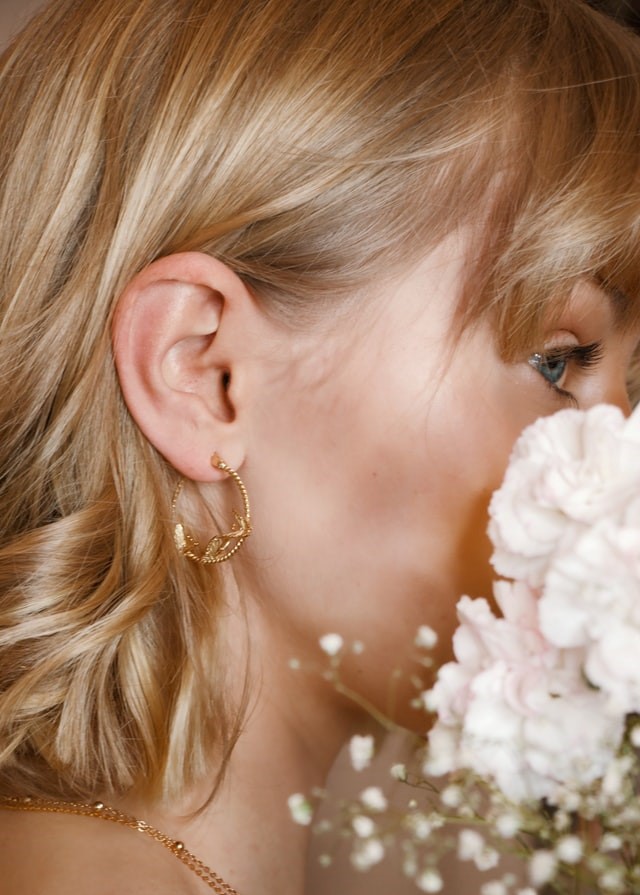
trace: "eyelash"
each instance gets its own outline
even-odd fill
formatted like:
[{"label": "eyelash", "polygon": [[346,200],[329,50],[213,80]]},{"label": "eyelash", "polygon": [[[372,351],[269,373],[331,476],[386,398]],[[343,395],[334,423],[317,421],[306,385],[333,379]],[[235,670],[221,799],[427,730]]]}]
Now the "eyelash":
[{"label": "eyelash", "polygon": [[541,367],[546,364],[562,361],[568,364],[575,363],[581,371],[586,371],[596,367],[603,357],[603,347],[601,342],[594,342],[586,345],[578,345],[565,348],[552,349],[544,353],[536,353],[529,358],[529,363],[542,377],[547,385],[557,394],[569,400],[576,401],[575,396],[570,392],[548,379],[541,371]]}]

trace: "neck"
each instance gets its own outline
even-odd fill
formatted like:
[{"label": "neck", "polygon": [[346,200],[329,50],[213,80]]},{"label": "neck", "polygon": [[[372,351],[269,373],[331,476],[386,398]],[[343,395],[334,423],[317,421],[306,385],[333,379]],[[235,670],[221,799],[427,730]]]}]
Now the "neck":
[{"label": "neck", "polygon": [[[287,804],[288,797],[295,792],[310,793],[314,787],[322,787],[339,750],[352,731],[353,714],[341,706],[320,674],[292,670],[287,666],[288,652],[273,645],[266,655],[283,657],[281,663],[262,663],[261,682],[228,765],[224,780],[214,798],[196,815],[158,812],[132,801],[127,803],[126,810],[143,817],[168,834],[183,841],[190,850],[243,895],[302,895],[310,829],[293,823]],[[199,793],[192,793],[188,803],[198,805],[206,799],[207,791],[204,787]]]}]

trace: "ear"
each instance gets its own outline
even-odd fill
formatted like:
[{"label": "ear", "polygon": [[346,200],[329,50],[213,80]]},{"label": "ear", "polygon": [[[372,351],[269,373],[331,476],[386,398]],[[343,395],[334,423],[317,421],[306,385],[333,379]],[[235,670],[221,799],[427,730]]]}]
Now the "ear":
[{"label": "ear", "polygon": [[183,475],[196,481],[213,481],[224,475],[211,465],[211,457],[216,451],[232,468],[239,469],[244,459],[243,422],[235,380],[241,366],[242,317],[254,308],[254,299],[242,281],[221,261],[200,253],[184,253],[164,257],[152,263],[132,279],[119,299],[113,323],[113,340],[115,363],[125,401],[133,418],[150,443]]}]

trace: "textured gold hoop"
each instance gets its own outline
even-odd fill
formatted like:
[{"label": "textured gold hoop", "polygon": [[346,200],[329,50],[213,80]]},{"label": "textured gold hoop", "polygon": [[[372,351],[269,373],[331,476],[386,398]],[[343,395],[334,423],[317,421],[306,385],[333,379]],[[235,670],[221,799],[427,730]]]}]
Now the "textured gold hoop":
[{"label": "textured gold hoop", "polygon": [[[211,458],[211,465],[226,473],[236,484],[242,496],[244,515],[233,510],[234,519],[230,531],[212,537],[202,551],[199,542],[187,532],[182,522],[174,522],[174,538],[177,549],[184,556],[196,562],[203,564],[221,563],[232,557],[239,549],[252,530],[249,501],[247,491],[238,473],[226,464],[215,452]],[[180,479],[173,494],[172,505],[173,518],[176,519],[176,505],[184,484],[184,479]]]}]

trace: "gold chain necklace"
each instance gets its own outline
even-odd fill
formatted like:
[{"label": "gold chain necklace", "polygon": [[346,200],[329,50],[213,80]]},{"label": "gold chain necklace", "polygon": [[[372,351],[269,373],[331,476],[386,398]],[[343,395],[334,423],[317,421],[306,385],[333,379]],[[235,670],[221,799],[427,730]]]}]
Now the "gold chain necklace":
[{"label": "gold chain necklace", "polygon": [[98,801],[93,804],[34,798],[0,797],[0,808],[14,810],[75,815],[98,818],[120,824],[129,828],[146,834],[161,844],[170,851],[192,871],[211,889],[219,895],[238,895],[238,892],[188,850],[181,841],[175,840],[143,821],[121,812]]}]

